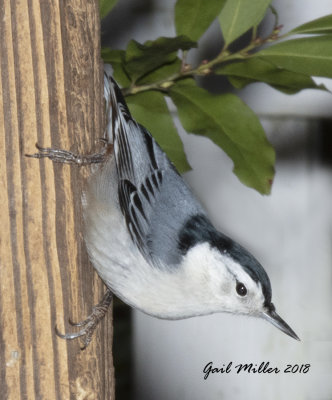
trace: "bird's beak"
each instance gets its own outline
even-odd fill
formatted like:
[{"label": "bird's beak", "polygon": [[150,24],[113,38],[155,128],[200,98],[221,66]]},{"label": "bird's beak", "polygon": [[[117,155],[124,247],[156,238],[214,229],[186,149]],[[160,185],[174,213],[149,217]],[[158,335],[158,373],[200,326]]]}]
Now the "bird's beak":
[{"label": "bird's beak", "polygon": [[284,320],[277,314],[273,305],[271,303],[271,307],[267,308],[269,309],[263,313],[263,318],[270,322],[271,323],[285,333],[291,337],[295,339],[300,341],[299,337],[296,334]]}]

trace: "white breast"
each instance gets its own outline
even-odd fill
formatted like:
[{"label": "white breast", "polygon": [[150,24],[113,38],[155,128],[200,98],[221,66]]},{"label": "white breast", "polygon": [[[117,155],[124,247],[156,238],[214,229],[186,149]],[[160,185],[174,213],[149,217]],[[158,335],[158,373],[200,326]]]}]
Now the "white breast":
[{"label": "white breast", "polygon": [[96,270],[107,286],[120,298],[128,304],[146,313],[160,318],[175,319],[190,317],[195,315],[211,313],[216,311],[216,304],[210,302],[209,293],[210,277],[205,275],[209,270],[201,267],[207,263],[204,246],[190,253],[190,258],[185,261],[183,265],[171,266],[153,266],[146,261],[132,240],[126,226],[125,220],[119,206],[118,197],[118,180],[114,160],[112,156],[91,178],[86,192],[83,198],[85,226],[85,240],[90,258]]}]

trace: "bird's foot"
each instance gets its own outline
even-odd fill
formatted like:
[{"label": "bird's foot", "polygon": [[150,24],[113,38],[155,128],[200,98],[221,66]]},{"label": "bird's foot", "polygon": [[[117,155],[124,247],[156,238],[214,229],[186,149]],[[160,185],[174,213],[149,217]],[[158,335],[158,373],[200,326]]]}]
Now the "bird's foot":
[{"label": "bird's foot", "polygon": [[100,139],[104,146],[101,152],[87,155],[76,154],[72,152],[60,149],[46,148],[39,146],[36,142],[36,148],[38,149],[38,153],[30,154],[25,154],[25,156],[33,158],[48,158],[54,162],[64,163],[71,164],[75,164],[81,166],[93,164],[100,163],[104,162],[107,157],[107,154],[112,150],[112,146],[104,139]]},{"label": "bird's foot", "polygon": [[105,316],[112,301],[113,295],[110,289],[107,289],[106,293],[100,303],[93,307],[92,313],[84,320],[80,322],[75,323],[70,320],[69,319],[69,323],[73,326],[82,327],[81,331],[74,333],[69,333],[63,334],[58,331],[57,327],[55,327],[56,334],[60,337],[67,340],[72,340],[80,337],[83,343],[82,351],[88,346],[92,339],[92,336],[98,324]]}]

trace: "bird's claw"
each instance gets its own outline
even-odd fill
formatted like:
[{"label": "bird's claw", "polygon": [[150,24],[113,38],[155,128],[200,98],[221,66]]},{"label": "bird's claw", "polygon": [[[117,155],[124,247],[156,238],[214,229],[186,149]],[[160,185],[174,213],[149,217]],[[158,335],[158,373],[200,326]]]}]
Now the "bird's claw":
[{"label": "bird's claw", "polygon": [[101,152],[88,155],[75,154],[75,153],[65,150],[49,148],[50,147],[41,147],[37,142],[35,145],[39,153],[29,154],[25,154],[26,157],[42,159],[40,158],[48,158],[54,162],[71,164],[75,164],[79,166],[88,165],[97,163],[101,163],[105,160],[108,150],[107,140],[103,141],[103,148]]},{"label": "bird's claw", "polygon": [[64,334],[60,332],[56,325],[55,330],[56,334],[61,338],[67,340],[71,340],[81,338],[84,346],[80,348],[83,350],[88,346],[92,339],[93,334],[99,322],[104,318],[107,311],[112,301],[112,292],[108,289],[105,294],[101,302],[94,307],[91,314],[84,320],[76,323],[70,320],[69,319],[69,323],[73,326],[82,327],[82,329],[75,333],[73,332]]}]

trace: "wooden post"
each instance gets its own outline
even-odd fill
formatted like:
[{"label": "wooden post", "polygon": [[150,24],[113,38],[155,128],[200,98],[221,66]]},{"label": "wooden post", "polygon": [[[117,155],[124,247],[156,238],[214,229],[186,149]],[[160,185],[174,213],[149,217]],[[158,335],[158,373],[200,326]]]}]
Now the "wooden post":
[{"label": "wooden post", "polygon": [[1,179],[0,198],[0,285],[0,398],[5,399],[114,399],[114,383],[111,347],[112,343],[111,312],[96,330],[92,343],[82,352],[78,341],[66,341],[57,337],[54,330],[55,324],[61,332],[74,329],[65,321],[85,319],[106,289],[89,263],[82,238],[81,195],[84,180],[90,170],[24,157],[25,153],[34,153],[36,141],[43,146],[61,148],[85,153],[96,149],[103,130],[102,76],[100,56],[100,26],[98,0],[0,0],[0,175]]}]

